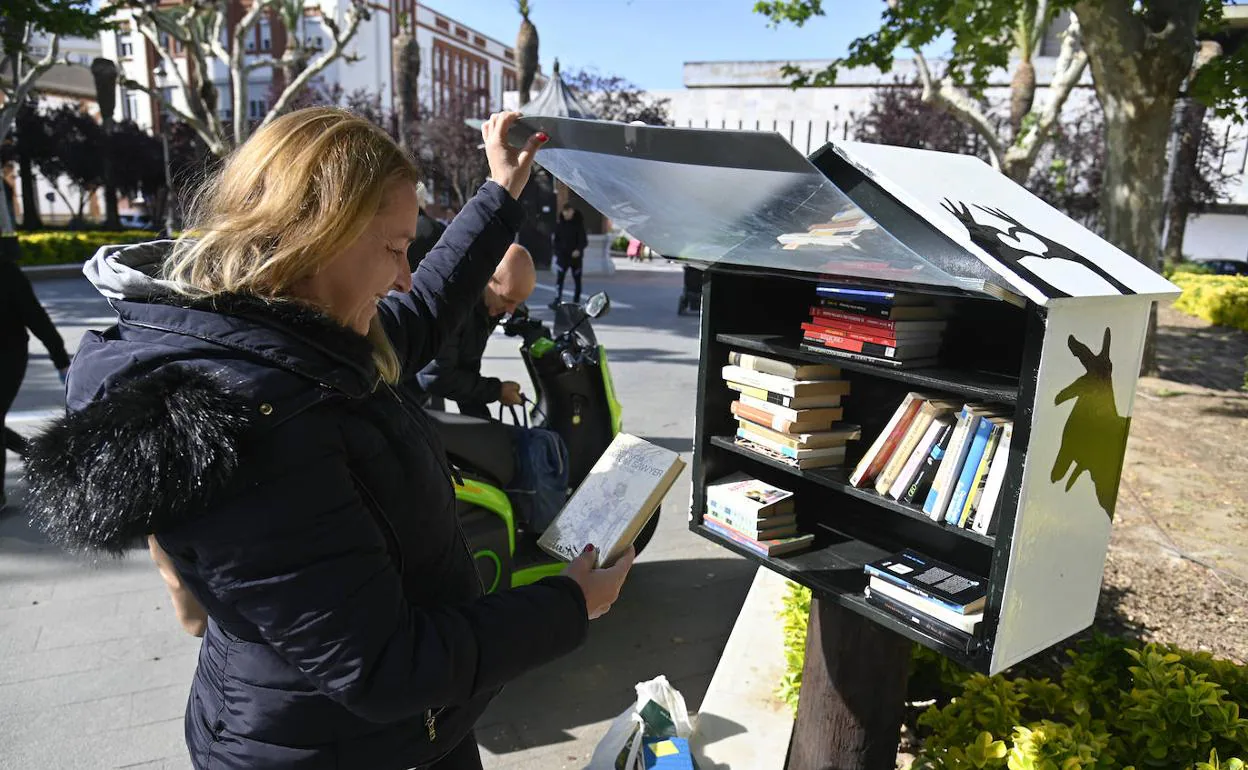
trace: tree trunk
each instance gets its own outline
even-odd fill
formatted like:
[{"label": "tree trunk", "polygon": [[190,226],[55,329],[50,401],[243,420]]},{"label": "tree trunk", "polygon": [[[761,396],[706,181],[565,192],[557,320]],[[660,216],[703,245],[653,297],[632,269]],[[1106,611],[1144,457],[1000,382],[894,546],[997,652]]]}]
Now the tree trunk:
[{"label": "tree trunk", "polygon": [[419,48],[416,40],[409,30],[402,28],[392,42],[392,73],[394,93],[394,110],[398,142],[405,151],[411,152],[411,125],[415,117],[414,107],[418,100],[417,85],[420,68]]},{"label": "tree trunk", "polygon": [[786,770],[894,770],[901,727],[903,718],[911,644],[901,636],[832,601],[814,599],[811,605],[801,696]]},{"label": "tree trunk", "polygon": [[[1102,220],[1106,239],[1153,270],[1160,270],[1161,246],[1161,225],[1164,217],[1168,143],[1173,109],[1181,84],[1190,72],[1196,48],[1196,32],[1200,3],[1177,3],[1165,5],[1146,20],[1134,10],[1132,0],[1080,0],[1075,7],[1097,95],[1105,114],[1106,164],[1102,195]],[[1155,371],[1155,312],[1151,319],[1141,364],[1142,374]]]},{"label": "tree trunk", "polygon": [[1012,78],[1010,98],[1010,123],[1012,131],[1012,137],[1016,141],[1020,132],[1024,118],[1031,111],[1036,91],[1036,78],[1035,67],[1029,59],[1020,62]]},{"label": "tree trunk", "polygon": [[1183,258],[1182,248],[1188,219],[1192,212],[1192,187],[1196,177],[1207,107],[1193,99],[1187,98],[1181,103],[1174,162],[1174,171],[1171,182],[1164,252],[1164,262],[1177,265]]},{"label": "tree trunk", "polygon": [[40,204],[34,168],[27,155],[24,153],[19,156],[19,172],[21,183],[23,205],[22,224],[23,229],[30,230],[37,230],[43,227],[40,212]]},{"label": "tree trunk", "polygon": [[518,85],[520,106],[526,105],[530,100],[530,93],[538,67],[539,43],[537,30],[530,20],[526,16],[522,22],[517,39],[517,54],[520,71]]}]

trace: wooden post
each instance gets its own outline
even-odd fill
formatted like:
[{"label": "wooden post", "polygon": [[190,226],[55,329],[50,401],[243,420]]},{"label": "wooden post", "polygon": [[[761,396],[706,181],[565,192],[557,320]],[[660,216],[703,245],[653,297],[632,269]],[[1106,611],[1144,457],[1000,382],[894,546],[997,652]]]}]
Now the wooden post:
[{"label": "wooden post", "polygon": [[836,603],[817,599],[812,600],[800,700],[786,770],[894,770],[903,716],[911,645],[905,638]]}]

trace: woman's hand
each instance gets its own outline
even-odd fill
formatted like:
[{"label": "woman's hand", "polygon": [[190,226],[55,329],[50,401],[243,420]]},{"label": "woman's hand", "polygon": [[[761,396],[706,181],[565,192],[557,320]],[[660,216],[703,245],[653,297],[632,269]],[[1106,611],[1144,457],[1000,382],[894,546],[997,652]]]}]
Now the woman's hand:
[{"label": "woman's hand", "polygon": [[586,550],[565,568],[562,574],[571,578],[578,583],[584,595],[589,619],[593,620],[606,614],[618,597],[623,583],[635,559],[635,550],[631,545],[613,566],[603,569],[594,569],[596,554],[591,544]]},{"label": "woman's hand", "polygon": [[515,112],[494,113],[482,126],[481,130],[491,174],[489,178],[506,189],[514,199],[518,199],[530,176],[533,159],[537,149],[549,138],[543,133],[539,132],[530,137],[523,149],[516,150],[507,143],[507,134],[522,114]]},{"label": "woman's hand", "polygon": [[178,620],[187,633],[197,637],[203,637],[206,628],[207,618],[205,610],[195,597],[185,588],[170,558],[160,545],[154,535],[148,535],[149,551],[169,592]]}]

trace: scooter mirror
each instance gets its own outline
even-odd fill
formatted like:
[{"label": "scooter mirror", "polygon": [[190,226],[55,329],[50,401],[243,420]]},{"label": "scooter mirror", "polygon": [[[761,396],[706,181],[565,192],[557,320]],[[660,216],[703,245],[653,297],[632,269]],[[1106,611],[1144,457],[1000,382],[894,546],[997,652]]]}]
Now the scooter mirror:
[{"label": "scooter mirror", "polygon": [[598,318],[606,315],[610,307],[610,300],[608,295],[604,292],[600,292],[591,296],[586,302],[584,306],[586,314],[592,318]]}]

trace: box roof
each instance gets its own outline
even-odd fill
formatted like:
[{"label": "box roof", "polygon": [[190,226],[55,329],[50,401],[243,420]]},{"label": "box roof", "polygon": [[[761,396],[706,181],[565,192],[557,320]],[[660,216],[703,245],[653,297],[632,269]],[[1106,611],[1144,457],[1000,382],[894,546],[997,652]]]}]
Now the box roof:
[{"label": "box roof", "polygon": [[777,133],[673,128],[533,116],[519,121],[510,140],[520,142],[539,129],[552,137],[538,154],[539,163],[630,234],[665,256],[748,269],[770,269],[891,284],[901,284],[1047,305],[1054,298],[1131,294],[1158,296],[1178,294],[1176,287],[975,158],[888,146],[837,142],[807,159]]}]

